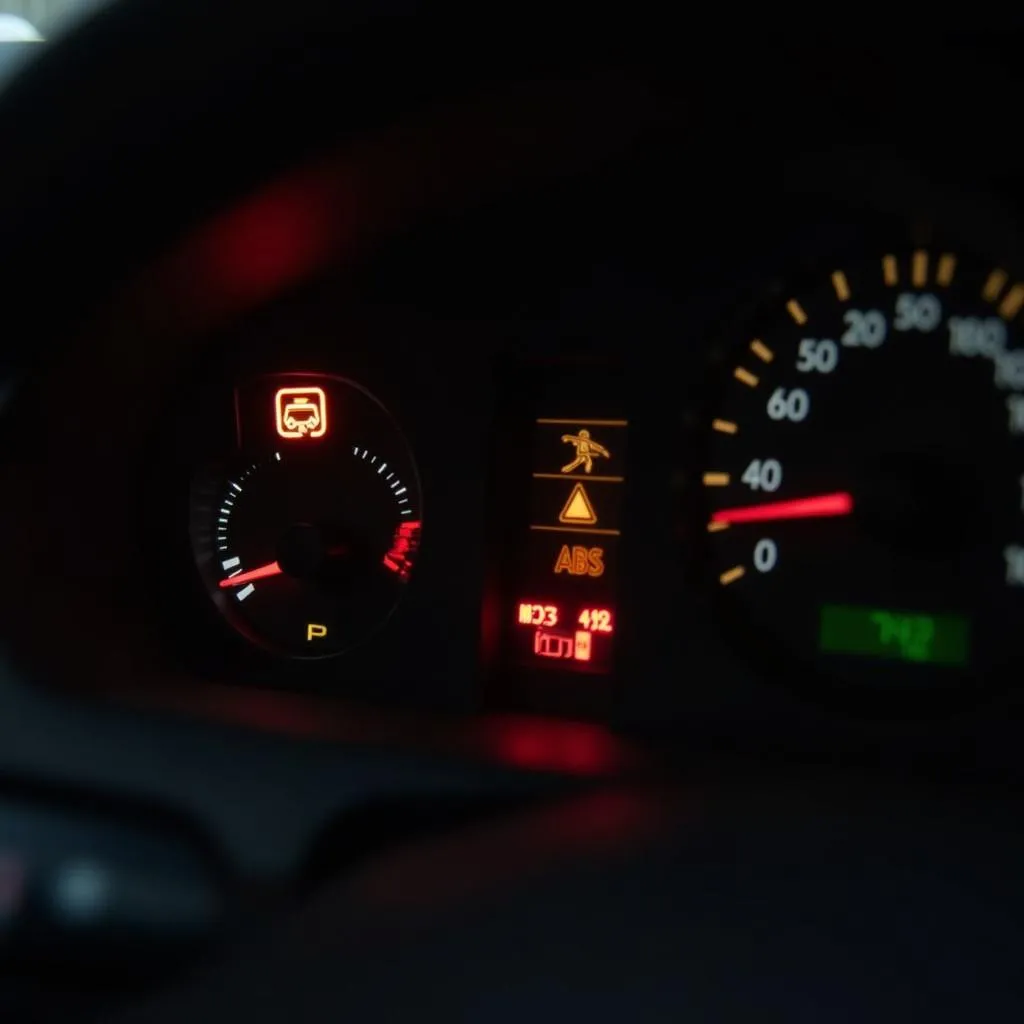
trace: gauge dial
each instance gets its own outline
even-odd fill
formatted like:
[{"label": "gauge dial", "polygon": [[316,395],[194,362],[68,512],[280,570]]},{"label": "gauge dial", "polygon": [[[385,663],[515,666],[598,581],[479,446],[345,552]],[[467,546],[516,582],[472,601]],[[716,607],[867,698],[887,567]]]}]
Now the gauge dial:
[{"label": "gauge dial", "polygon": [[769,654],[785,654],[787,675],[815,689],[886,700],[895,711],[902,693],[918,708],[921,694],[958,694],[1010,676],[1019,662],[1016,630],[1024,610],[1024,352],[1016,322],[1024,301],[1024,284],[953,251],[893,253],[824,275],[818,286],[795,293],[759,322],[732,353],[726,394],[712,417],[709,460],[702,477],[715,587]]},{"label": "gauge dial", "polygon": [[370,635],[393,611],[411,574],[419,546],[422,517],[418,483],[412,457],[396,424],[380,403],[360,387],[338,378],[275,375],[248,382],[236,390],[237,453],[201,471],[193,488],[192,537],[200,572],[217,608],[239,633],[262,648],[292,657],[319,658],[337,654]]}]

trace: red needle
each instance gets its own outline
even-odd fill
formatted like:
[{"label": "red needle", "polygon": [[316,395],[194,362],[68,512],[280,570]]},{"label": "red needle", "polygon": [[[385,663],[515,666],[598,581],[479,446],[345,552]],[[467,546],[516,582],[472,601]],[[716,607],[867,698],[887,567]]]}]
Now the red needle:
[{"label": "red needle", "polygon": [[241,585],[251,581],[276,575],[281,574],[282,569],[276,561],[220,581],[219,588],[227,588]]},{"label": "red needle", "polygon": [[846,491],[829,494],[783,501],[718,510],[712,516],[712,522],[732,524],[802,518],[839,516],[852,514],[854,504],[852,495]]}]

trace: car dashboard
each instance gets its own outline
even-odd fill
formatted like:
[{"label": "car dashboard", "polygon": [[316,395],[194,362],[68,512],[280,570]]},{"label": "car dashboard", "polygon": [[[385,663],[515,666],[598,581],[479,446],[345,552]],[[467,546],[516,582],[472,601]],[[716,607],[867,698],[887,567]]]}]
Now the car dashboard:
[{"label": "car dashboard", "polygon": [[[3,422],[3,488],[5,669],[0,761],[8,774],[144,802],[188,818],[245,877],[289,877],[334,824],[370,806],[509,799],[594,778],[803,771],[1009,782],[1020,779],[1020,657],[1012,637],[1024,602],[1024,382],[1019,167],[999,112],[981,98],[1020,84],[995,58],[953,91],[932,74],[937,58],[877,46],[869,77],[838,74],[853,58],[849,42],[674,56],[621,39],[622,47],[539,55],[536,66],[463,54],[412,98],[363,62],[341,69],[318,51],[269,98],[262,67],[189,121],[189,166],[175,171],[159,133],[145,127],[50,195],[46,210],[6,209],[20,258],[10,267],[12,323],[27,325],[11,356]],[[341,96],[359,73],[366,103],[325,127],[327,85]],[[938,41],[958,68],[979,67],[994,49]],[[57,253],[36,241],[64,217],[65,245]],[[115,137],[116,117],[95,111],[91,137]],[[129,108],[153,102],[157,70],[142,83]],[[426,65],[410,48],[392,59]]]}]

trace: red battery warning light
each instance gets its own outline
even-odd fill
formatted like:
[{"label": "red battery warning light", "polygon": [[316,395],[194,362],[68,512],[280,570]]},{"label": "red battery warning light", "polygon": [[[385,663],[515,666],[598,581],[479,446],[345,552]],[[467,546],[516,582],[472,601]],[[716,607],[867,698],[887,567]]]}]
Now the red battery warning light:
[{"label": "red battery warning light", "polygon": [[537,656],[554,659],[570,659],[583,662],[590,661],[592,656],[592,635],[588,631],[578,630],[573,634],[569,634],[550,632],[543,629],[537,629],[534,635],[533,651]]}]

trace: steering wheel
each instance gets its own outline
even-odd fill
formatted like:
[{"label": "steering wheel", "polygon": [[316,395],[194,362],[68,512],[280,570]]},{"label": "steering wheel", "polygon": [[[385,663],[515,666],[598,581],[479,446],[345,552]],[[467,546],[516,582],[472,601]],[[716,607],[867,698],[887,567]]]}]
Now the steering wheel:
[{"label": "steering wheel", "polygon": [[[768,777],[750,769],[674,785],[614,787],[535,807],[381,855],[325,888],[275,929],[263,929],[179,988],[116,1016],[123,1024],[238,1019],[252,1021],[423,1020],[887,1020],[1020,1019],[1024,1002],[1018,959],[1024,944],[1024,835],[1013,799],[987,787],[937,788],[920,779],[901,785],[826,771]],[[407,110],[459,94],[482,95],[517,76],[539,81],[586,74],[610,52],[623,64],[643,65],[649,50],[664,50],[653,29],[580,22],[547,9],[537,21],[523,8],[431,11],[400,3],[280,4],[211,5],[203,0],[133,0],[115,5],[50,51],[10,87],[0,110],[0,266],[9,336],[31,338],[10,360],[23,375],[75,340],[75,322],[102,303],[130,273],[225,203],[323,148],[373,132]]]}]

